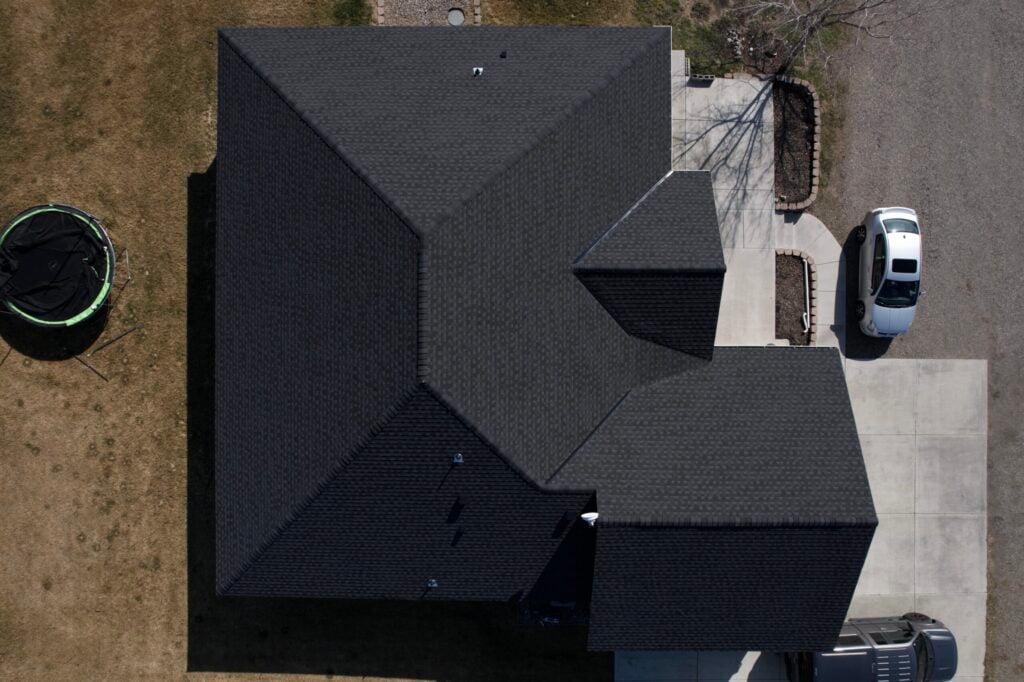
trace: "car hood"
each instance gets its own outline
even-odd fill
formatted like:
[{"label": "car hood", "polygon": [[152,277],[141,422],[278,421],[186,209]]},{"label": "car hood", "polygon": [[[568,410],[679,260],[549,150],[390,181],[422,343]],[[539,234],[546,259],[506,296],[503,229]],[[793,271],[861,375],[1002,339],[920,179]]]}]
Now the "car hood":
[{"label": "car hood", "polygon": [[957,671],[958,659],[958,651],[955,639],[949,631],[926,631],[924,634],[931,646],[933,662],[933,671],[929,682],[946,682],[953,679]]},{"label": "car hood", "polygon": [[836,682],[860,682],[874,679],[871,664],[874,657],[870,651],[848,651],[844,652],[814,653],[814,680]]},{"label": "car hood", "polygon": [[912,306],[903,308],[892,308],[875,305],[872,311],[872,319],[878,332],[883,333],[902,333],[908,330],[916,315],[916,306]]}]

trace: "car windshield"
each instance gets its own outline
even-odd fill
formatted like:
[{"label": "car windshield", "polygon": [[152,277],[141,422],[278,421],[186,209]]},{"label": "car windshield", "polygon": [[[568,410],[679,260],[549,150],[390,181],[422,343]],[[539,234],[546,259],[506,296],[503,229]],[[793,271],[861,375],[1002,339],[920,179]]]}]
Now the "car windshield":
[{"label": "car windshield", "polygon": [[919,283],[918,281],[899,281],[886,279],[879,292],[876,298],[876,303],[882,307],[897,308],[909,307],[915,305],[917,300]]},{"label": "car windshield", "polygon": [[906,232],[915,234],[919,234],[919,229],[917,223],[911,220],[903,219],[890,219],[882,221],[886,231],[886,232],[891,233],[902,232]]}]

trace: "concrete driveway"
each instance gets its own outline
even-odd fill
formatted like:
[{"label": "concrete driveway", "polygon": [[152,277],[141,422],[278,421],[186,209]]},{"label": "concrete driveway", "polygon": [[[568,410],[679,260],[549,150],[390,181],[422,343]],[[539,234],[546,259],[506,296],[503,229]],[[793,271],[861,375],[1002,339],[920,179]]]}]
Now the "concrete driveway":
[{"label": "concrete driveway", "polygon": [[878,360],[866,361],[846,360],[847,381],[879,522],[849,613],[851,617],[903,614],[910,611],[921,612],[944,621],[957,637],[960,657],[957,680],[980,682],[984,673],[987,551],[986,539],[987,427],[987,362],[978,360]]}]

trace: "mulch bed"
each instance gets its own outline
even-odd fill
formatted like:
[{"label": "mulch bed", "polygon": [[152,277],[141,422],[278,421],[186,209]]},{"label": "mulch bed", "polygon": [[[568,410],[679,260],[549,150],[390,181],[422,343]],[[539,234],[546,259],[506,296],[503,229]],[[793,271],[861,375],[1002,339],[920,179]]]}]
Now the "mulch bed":
[{"label": "mulch bed", "polygon": [[804,89],[776,81],[773,91],[775,157],[775,196],[784,197],[786,202],[801,202],[810,195],[812,184],[814,114],[812,97]]},{"label": "mulch bed", "polygon": [[776,255],[776,289],[775,320],[775,337],[779,339],[788,339],[791,345],[809,345],[809,334],[804,332],[802,318],[805,308],[804,266],[801,257]]}]

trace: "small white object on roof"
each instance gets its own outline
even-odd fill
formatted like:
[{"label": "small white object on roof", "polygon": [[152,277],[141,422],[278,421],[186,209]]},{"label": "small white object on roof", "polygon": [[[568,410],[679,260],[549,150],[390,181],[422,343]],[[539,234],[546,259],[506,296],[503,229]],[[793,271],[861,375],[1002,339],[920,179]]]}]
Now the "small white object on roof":
[{"label": "small white object on roof", "polygon": [[464,457],[462,453],[455,453],[452,460],[453,464],[464,464]]},{"label": "small white object on roof", "polygon": [[483,67],[474,67],[473,70],[473,75],[474,77],[482,75],[483,71]]},{"label": "small white object on roof", "polygon": [[580,517],[588,526],[593,527],[596,521],[599,517],[599,513],[595,512],[588,512],[586,513],[582,513]]}]

